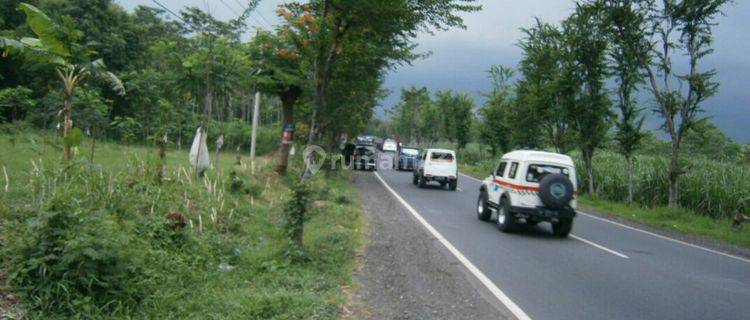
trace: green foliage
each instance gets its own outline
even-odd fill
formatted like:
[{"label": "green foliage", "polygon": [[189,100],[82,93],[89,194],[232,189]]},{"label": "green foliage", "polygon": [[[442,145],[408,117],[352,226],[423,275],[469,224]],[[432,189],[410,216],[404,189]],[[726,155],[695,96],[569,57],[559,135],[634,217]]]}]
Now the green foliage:
[{"label": "green foliage", "polygon": [[[54,204],[47,210],[26,222],[22,233],[17,237],[12,238],[6,250],[13,253],[8,264],[12,271],[9,279],[26,295],[28,301],[34,301],[39,311],[62,315],[72,315],[81,314],[89,316],[96,316],[125,309],[133,308],[144,294],[141,282],[144,278],[141,255],[132,244],[132,237],[122,230],[113,219],[103,212],[85,212],[78,208],[66,207],[62,203]],[[57,202],[69,202],[66,194],[62,194]]]},{"label": "green foliage", "polygon": [[19,86],[14,88],[8,88],[0,89],[0,121],[5,120],[11,120],[11,121],[19,119],[21,114],[24,114],[34,107],[38,103],[32,96],[32,90],[25,87]]},{"label": "green foliage", "polygon": [[510,149],[512,135],[515,130],[511,130],[510,116],[515,103],[511,94],[510,78],[514,75],[513,69],[501,66],[491,66],[489,72],[493,81],[493,90],[487,96],[488,100],[485,104],[479,111],[480,119],[481,117],[479,140],[490,147],[494,156],[500,152],[504,152]]},{"label": "green foliage", "polygon": [[[68,57],[71,55],[70,44],[66,43],[62,40],[65,36],[64,32],[61,27],[54,22],[43,12],[37,8],[26,3],[22,3],[18,6],[26,14],[27,18],[26,23],[38,37],[45,49],[50,51],[62,57]],[[32,40],[21,40],[28,44]]]},{"label": "green foliage", "polygon": [[81,129],[79,128],[72,128],[68,134],[68,135],[63,138],[63,141],[65,145],[72,148],[72,147],[76,147],[80,145],[83,139],[83,133]]}]

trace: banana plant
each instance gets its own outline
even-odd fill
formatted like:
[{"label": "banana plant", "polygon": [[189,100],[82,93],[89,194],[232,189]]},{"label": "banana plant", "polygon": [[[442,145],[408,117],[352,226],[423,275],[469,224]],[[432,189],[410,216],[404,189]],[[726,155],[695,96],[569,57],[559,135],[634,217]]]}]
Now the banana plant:
[{"label": "banana plant", "polygon": [[117,94],[124,95],[125,91],[122,82],[112,73],[108,71],[102,59],[90,60],[96,52],[89,46],[78,43],[83,36],[81,32],[65,25],[60,25],[51,19],[39,9],[27,3],[20,3],[18,7],[26,16],[26,24],[38,38],[32,38],[28,37],[17,40],[0,37],[0,46],[2,46],[2,56],[6,57],[10,54],[22,55],[26,60],[46,64],[54,67],[62,84],[62,90],[65,98],[63,107],[58,114],[61,119],[63,133],[63,147],[62,166],[66,168],[71,156],[71,148],[75,146],[67,141],[79,141],[79,139],[68,139],[73,127],[72,116],[72,106],[76,88],[88,79],[95,79],[103,82],[113,89]]}]

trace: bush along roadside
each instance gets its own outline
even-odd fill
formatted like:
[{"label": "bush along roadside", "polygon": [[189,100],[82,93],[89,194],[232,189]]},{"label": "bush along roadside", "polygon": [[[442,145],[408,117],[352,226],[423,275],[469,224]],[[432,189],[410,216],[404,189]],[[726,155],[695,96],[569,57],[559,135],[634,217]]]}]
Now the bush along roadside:
[{"label": "bush along roadside", "polygon": [[[345,298],[339,287],[349,283],[355,251],[360,241],[359,224],[362,217],[359,204],[336,199],[355,199],[345,173],[313,179],[303,192],[297,187],[290,189],[282,178],[272,172],[272,160],[261,158],[256,175],[251,175],[247,166],[230,164],[235,158],[227,156],[222,171],[209,173],[203,180],[192,176],[188,168],[168,166],[160,183],[154,178],[156,161],[135,160],[122,171],[93,166],[80,158],[64,173],[37,163],[25,176],[29,180],[17,184],[14,191],[0,196],[0,252],[2,259],[0,273],[0,290],[17,298],[16,308],[27,318],[159,318],[270,319],[307,318],[336,319]],[[298,225],[287,213],[284,203],[302,210],[299,232],[304,235],[295,246],[295,255],[290,257],[289,226]],[[0,305],[1,314],[7,314],[8,308]],[[297,196],[309,194],[309,202]],[[6,202],[10,194],[19,198]],[[102,152],[115,152],[104,146]]]}]

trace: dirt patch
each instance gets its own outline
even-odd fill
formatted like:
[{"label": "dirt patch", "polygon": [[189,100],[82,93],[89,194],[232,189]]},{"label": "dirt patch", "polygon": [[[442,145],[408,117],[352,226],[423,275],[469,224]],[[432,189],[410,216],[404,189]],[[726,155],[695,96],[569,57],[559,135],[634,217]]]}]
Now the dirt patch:
[{"label": "dirt patch", "polygon": [[489,295],[453,256],[414,219],[388,192],[371,173],[355,173],[354,184],[360,191],[362,201],[369,220],[369,239],[362,260],[361,269],[354,272],[359,287],[354,295],[363,307],[354,309],[352,316],[361,319],[502,319],[511,318],[497,303],[488,299]]},{"label": "dirt patch", "polygon": [[15,293],[10,292],[7,284],[7,275],[6,270],[0,269],[0,320],[11,319],[24,319],[25,317],[23,313],[18,304],[18,297]]}]

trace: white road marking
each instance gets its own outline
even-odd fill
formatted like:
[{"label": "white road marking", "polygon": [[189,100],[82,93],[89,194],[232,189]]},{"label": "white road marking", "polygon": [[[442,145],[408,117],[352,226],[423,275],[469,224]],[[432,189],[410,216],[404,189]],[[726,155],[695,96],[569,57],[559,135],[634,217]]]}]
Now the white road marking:
[{"label": "white road marking", "polygon": [[674,242],[687,246],[702,250],[734,259],[745,262],[750,263],[750,259],[745,258],[729,254],[715,250],[696,245],[662,235],[640,229],[620,223],[590,214],[580,211],[577,212],[580,214],[601,221],[609,223],[628,229],[650,235],[655,237]]},{"label": "white road marking", "polygon": [[[630,226],[617,222],[580,211],[578,213],[594,219],[612,224],[631,230],[639,232],[653,236],[662,239],[670,241],[681,244],[686,246],[705,251],[723,256],[745,262],[750,263],[750,259],[734,255],[711,249],[690,243],[655,233]],[[459,173],[461,175],[472,180],[481,182],[481,180],[465,174]]]},{"label": "white road marking", "polygon": [[593,242],[575,235],[571,234],[570,233],[570,237],[600,249],[617,256],[625,259],[629,259],[629,257],[623,254]]},{"label": "white road marking", "polygon": [[483,284],[499,301],[509,309],[514,316],[520,320],[532,320],[529,316],[503,292],[484,274],[469,260],[432,226],[412,207],[397,193],[387,183],[376,171],[374,174],[386,188],[441,244],[442,244]]}]

